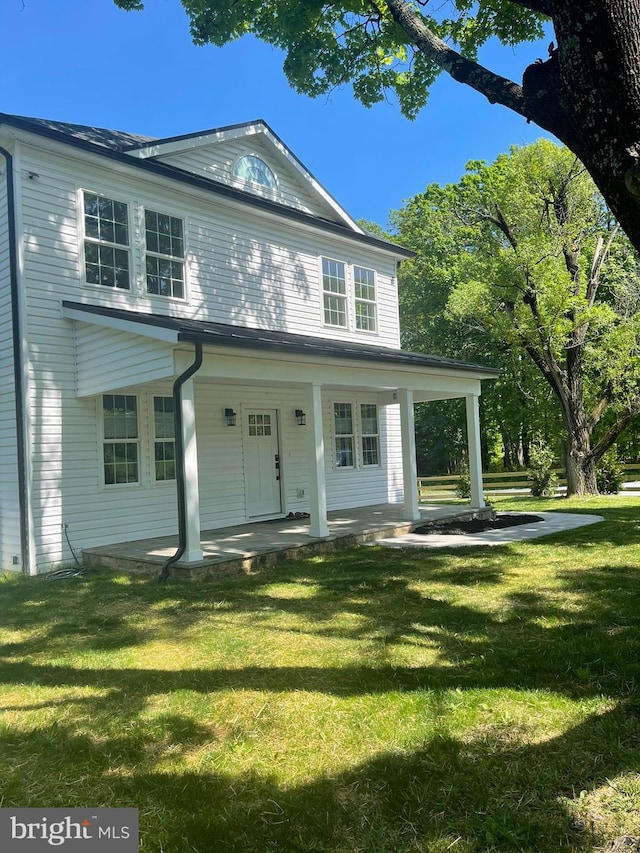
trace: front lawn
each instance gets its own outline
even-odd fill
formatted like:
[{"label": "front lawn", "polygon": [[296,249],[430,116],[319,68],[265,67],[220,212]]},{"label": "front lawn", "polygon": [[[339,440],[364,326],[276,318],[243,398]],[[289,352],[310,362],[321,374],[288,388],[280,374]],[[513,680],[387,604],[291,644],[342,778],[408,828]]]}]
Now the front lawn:
[{"label": "front lawn", "polygon": [[589,500],[500,500],[499,509],[582,511],[606,516],[604,523],[530,542],[493,548],[429,551],[359,547],[287,563],[253,577],[189,586],[108,574],[61,581],[7,578],[0,582],[0,797],[2,806],[133,806],[140,809],[141,853],[267,853],[271,851],[318,851],[374,853],[504,851],[595,851],[615,835],[640,832],[640,499],[611,497]]}]

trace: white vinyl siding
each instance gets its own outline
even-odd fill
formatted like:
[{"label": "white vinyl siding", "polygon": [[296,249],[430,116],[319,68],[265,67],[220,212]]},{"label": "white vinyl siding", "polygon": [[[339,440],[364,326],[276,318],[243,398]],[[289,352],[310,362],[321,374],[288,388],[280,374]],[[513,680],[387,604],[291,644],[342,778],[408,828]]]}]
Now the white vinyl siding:
[{"label": "white vinyl siding", "polygon": [[[334,218],[335,214],[329,206],[310,191],[303,177],[299,175],[295,169],[283,159],[278,158],[277,164],[269,147],[253,136],[250,140],[239,139],[188,150],[179,154],[161,155],[158,160],[206,177],[211,178],[297,209],[326,218]],[[277,181],[277,189],[271,190],[258,184],[251,184],[233,176],[233,168],[238,159],[247,154],[253,154],[262,158],[276,175]]]},{"label": "white vinyl siding", "polygon": [[397,503],[403,500],[402,462],[399,411],[398,405],[383,406],[378,403],[376,396],[369,397],[365,405],[375,404],[377,409],[379,434],[378,439],[379,465],[362,465],[359,427],[355,422],[359,416],[357,412],[360,405],[354,395],[351,405],[354,413],[355,445],[355,468],[343,468],[336,465],[333,451],[334,431],[334,405],[337,401],[323,398],[325,441],[325,470],[328,510],[335,510],[358,506],[373,505],[377,503]]},{"label": "white vinyl siding", "polygon": [[[159,487],[154,478],[151,395],[169,396],[176,371],[171,344],[63,318],[60,300],[89,301],[95,305],[284,331],[322,338],[328,334],[319,321],[323,311],[318,257],[343,257],[347,263],[376,269],[379,330],[369,341],[395,348],[399,342],[394,258],[362,244],[347,244],[334,236],[233,206],[225,200],[106,164],[75,148],[40,153],[24,144],[22,170],[39,176],[23,182],[24,266],[30,405],[33,420],[30,459],[33,483],[32,510],[39,570],[72,560],[64,534],[64,523],[74,549],[177,532],[175,489]],[[308,490],[306,428],[296,426],[293,411],[305,405],[295,390],[243,387],[241,396],[233,386],[195,382],[202,528],[243,523],[245,512],[241,430],[225,427],[222,412],[228,404],[240,414],[246,404],[259,409],[265,401],[282,412],[284,507],[304,511],[308,497],[297,497],[297,491]],[[83,189],[89,187],[96,193],[129,204],[131,288],[85,287]],[[144,223],[133,209],[166,211],[184,222],[189,301],[162,300],[145,293]],[[137,395],[139,404],[140,483],[104,488],[100,404],[102,393]],[[381,469],[354,469],[353,478],[337,477],[327,437],[327,490],[330,509],[386,501],[395,488],[384,469],[386,448],[381,417]],[[12,421],[10,348],[5,348],[6,399],[3,421],[7,426],[0,462],[7,474],[6,484],[15,482],[15,425]],[[362,340],[362,332],[341,327],[331,337],[348,341]],[[16,520],[6,527],[17,532],[17,504],[12,497],[4,517]],[[332,414],[326,401],[325,436],[331,436]],[[2,329],[8,341],[9,308],[4,308]],[[7,265],[0,247],[0,271]]]}]

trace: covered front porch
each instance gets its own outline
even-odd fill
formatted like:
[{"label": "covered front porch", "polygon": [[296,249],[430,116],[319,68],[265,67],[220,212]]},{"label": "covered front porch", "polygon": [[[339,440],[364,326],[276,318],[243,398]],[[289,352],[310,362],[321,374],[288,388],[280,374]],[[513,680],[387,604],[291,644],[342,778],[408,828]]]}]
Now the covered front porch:
[{"label": "covered front porch", "polygon": [[[414,403],[465,398],[471,509],[483,509],[479,406],[482,380],[496,378],[496,369],[391,348],[276,331],[233,326],[64,302],[64,315],[76,324],[77,396],[102,401],[103,429],[117,403],[101,395],[130,394],[136,419],[134,441],[129,441],[125,413],[118,415],[119,435],[103,440],[108,466],[121,446],[136,459],[158,451],[157,435],[145,440],[138,427],[138,395],[155,429],[155,414],[148,401],[172,383],[173,429],[169,438],[174,448],[178,535],[144,540],[140,537],[175,529],[168,502],[154,481],[155,472],[140,476],[136,467],[132,483],[158,507],[155,515],[124,482],[103,476],[103,504],[123,495],[110,514],[130,531],[123,544],[113,543],[115,537],[87,541],[84,550],[90,565],[99,558],[110,565],[152,572],[160,565],[163,581],[173,568],[183,576],[200,577],[218,573],[222,564],[250,570],[255,565],[303,551],[321,551],[345,543],[408,532],[438,509],[421,510],[418,499],[414,419]],[[145,529],[144,518],[150,518],[154,530]],[[112,522],[110,537],[118,531]]]},{"label": "covered front porch", "polygon": [[[327,515],[329,535],[324,537],[310,536],[309,518],[285,518],[239,525],[202,532],[200,541],[203,557],[199,562],[177,563],[172,567],[171,578],[178,580],[198,581],[230,574],[252,573],[281,560],[323,553],[343,546],[359,544],[406,533],[422,525],[445,519],[486,517],[492,513],[490,508],[473,509],[468,506],[419,506],[419,520],[407,522],[403,504],[383,504],[346,510],[329,511]],[[166,561],[176,550],[178,536],[164,536],[87,549],[83,552],[85,565],[90,568],[118,570],[151,575],[158,574]]]}]

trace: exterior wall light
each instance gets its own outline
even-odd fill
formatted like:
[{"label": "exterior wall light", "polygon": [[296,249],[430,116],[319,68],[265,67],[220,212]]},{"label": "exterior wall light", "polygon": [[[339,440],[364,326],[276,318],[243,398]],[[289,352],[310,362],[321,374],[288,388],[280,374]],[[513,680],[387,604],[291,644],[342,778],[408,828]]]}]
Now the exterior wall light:
[{"label": "exterior wall light", "polygon": [[306,416],[305,412],[301,409],[296,409],[295,412],[296,421],[298,426],[302,426],[306,425]]},{"label": "exterior wall light", "polygon": [[236,420],[237,416],[232,408],[225,408],[224,413],[226,421],[226,426],[236,426]]}]

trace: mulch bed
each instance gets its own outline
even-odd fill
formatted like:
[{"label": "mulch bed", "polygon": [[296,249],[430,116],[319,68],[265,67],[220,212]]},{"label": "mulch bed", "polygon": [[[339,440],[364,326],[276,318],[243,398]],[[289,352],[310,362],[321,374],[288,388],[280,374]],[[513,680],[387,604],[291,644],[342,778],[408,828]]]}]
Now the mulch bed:
[{"label": "mulch bed", "polygon": [[457,520],[438,522],[416,528],[413,532],[417,534],[427,535],[432,534],[442,534],[461,535],[477,533],[493,530],[498,530],[525,524],[529,524],[542,521],[542,517],[536,515],[520,514],[515,515],[505,513],[497,515],[494,519],[479,519]]}]

